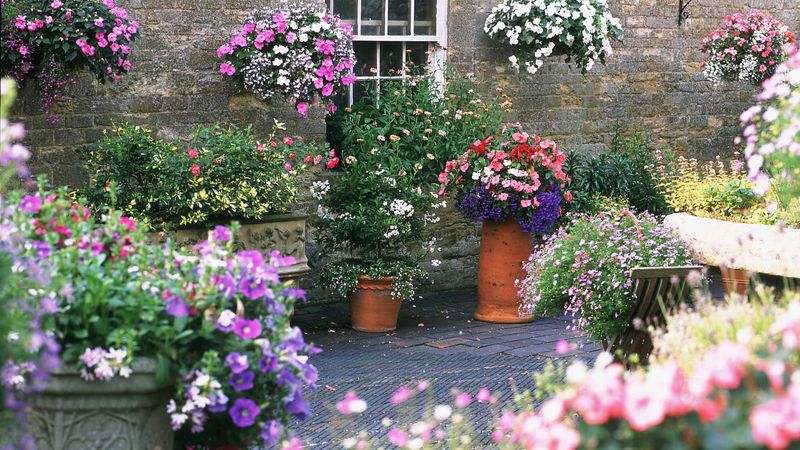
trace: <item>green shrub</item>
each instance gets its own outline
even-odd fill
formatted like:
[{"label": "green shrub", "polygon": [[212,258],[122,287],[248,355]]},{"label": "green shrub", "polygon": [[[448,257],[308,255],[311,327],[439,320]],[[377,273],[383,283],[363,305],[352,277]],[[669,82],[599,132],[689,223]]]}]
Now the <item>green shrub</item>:
[{"label": "green shrub", "polygon": [[[594,195],[599,194],[607,197],[623,199],[632,207],[638,211],[646,211],[660,215],[670,213],[671,209],[658,189],[657,178],[653,171],[656,165],[656,148],[652,141],[637,133],[625,136],[618,132],[612,140],[609,151],[595,155],[586,153],[572,151],[567,156],[566,170],[571,179],[570,189],[573,195],[572,212],[594,212],[592,201]],[[662,154],[669,152],[660,149]]]},{"label": "green shrub", "polygon": [[268,215],[285,212],[298,195],[297,175],[310,166],[324,163],[322,155],[314,154],[318,147],[304,144],[291,138],[276,139],[276,133],[284,128],[277,121],[266,144],[258,142],[250,127],[242,129],[217,125],[196,128],[188,145],[154,138],[150,130],[128,123],[114,125],[98,143],[84,150],[85,168],[90,176],[89,184],[80,192],[97,209],[113,206],[140,220],[155,230],[182,226],[203,225],[234,220],[258,220]]}]

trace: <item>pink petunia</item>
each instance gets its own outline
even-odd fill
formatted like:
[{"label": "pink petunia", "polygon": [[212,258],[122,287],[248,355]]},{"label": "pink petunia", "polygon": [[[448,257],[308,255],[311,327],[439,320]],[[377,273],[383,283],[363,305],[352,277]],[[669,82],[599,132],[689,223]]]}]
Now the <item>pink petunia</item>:
[{"label": "pink petunia", "polygon": [[221,74],[229,76],[233,76],[235,74],[236,70],[233,65],[229,62],[225,61],[220,65],[220,69],[219,70]]}]

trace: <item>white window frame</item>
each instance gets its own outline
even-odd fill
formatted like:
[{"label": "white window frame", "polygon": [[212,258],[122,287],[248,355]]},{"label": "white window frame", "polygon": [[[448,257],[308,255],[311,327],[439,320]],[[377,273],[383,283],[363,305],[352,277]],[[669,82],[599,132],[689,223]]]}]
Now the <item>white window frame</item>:
[{"label": "white window frame", "polygon": [[[436,35],[415,35],[415,0],[409,0],[409,26],[410,34],[404,35],[389,35],[389,26],[403,25],[406,21],[397,20],[389,21],[389,0],[383,0],[383,21],[384,31],[383,35],[364,35],[360,33],[362,25],[370,23],[361,19],[362,11],[362,0],[356,0],[356,22],[353,26],[353,42],[376,42],[376,72],[372,75],[356,75],[356,82],[363,81],[374,81],[379,86],[382,80],[402,80],[405,75],[381,75],[380,71],[381,63],[381,42],[402,42],[402,67],[406,67],[407,61],[406,43],[415,42],[427,42],[433,45],[428,65],[433,71],[436,78],[440,83],[444,83],[444,64],[447,54],[447,34],[448,0],[428,0],[436,2]],[[348,90],[348,105],[352,105],[354,101],[354,88],[352,84]],[[327,0],[328,7],[332,12],[334,9],[334,0]]]}]

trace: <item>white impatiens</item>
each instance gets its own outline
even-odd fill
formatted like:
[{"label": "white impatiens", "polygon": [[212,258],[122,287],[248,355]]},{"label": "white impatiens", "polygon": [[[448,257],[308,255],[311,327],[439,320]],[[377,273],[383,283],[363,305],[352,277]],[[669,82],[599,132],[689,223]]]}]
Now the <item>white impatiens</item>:
[{"label": "white impatiens", "polygon": [[513,47],[513,53],[509,58],[512,67],[532,74],[537,72],[544,64],[544,58],[552,55],[557,49],[566,52],[568,62],[573,61],[584,73],[592,68],[598,60],[603,63],[612,52],[611,42],[622,38],[622,30],[619,20],[613,17],[605,0],[505,0],[494,7],[485,22],[484,31],[492,38]]}]

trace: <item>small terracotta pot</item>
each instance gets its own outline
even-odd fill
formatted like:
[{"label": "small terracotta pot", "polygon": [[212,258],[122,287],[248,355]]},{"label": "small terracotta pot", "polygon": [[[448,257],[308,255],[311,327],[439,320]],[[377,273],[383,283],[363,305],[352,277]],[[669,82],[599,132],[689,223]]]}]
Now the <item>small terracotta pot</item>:
[{"label": "small terracotta pot", "polygon": [[375,333],[396,330],[399,313],[402,303],[402,299],[394,297],[392,293],[392,277],[386,277],[379,279],[373,279],[366,276],[360,276],[356,288],[349,296],[349,300],[352,323],[352,328],[358,331]]},{"label": "small terracotta pot", "polygon": [[724,267],[720,267],[722,282],[726,293],[731,295],[735,293],[742,296],[746,295],[749,287],[750,279],[750,273],[745,269],[736,269]]},{"label": "small terracotta pot", "polygon": [[481,321],[493,323],[525,323],[533,320],[533,315],[521,315],[520,311],[521,301],[514,280],[525,278],[523,264],[529,259],[533,246],[531,234],[523,232],[515,220],[510,219],[500,223],[485,220],[482,229],[478,273],[478,305],[475,318]]}]

